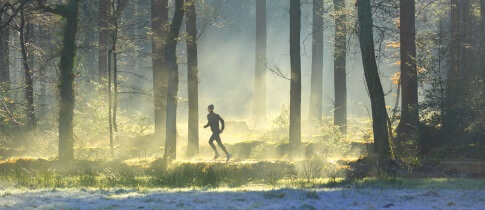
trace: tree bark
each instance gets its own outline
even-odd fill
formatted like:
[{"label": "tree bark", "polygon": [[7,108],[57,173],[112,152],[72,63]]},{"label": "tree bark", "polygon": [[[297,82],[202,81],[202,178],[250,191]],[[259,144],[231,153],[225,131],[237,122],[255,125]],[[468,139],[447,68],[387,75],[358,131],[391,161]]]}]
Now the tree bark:
[{"label": "tree bark", "polygon": [[256,0],[256,35],[255,70],[254,87],[253,94],[254,92],[253,113],[253,118],[255,122],[259,125],[265,125],[267,120],[266,117],[266,67],[263,60],[267,59],[266,58],[266,49],[267,47],[266,42],[267,38],[266,25],[266,0]]},{"label": "tree bark", "polygon": [[[9,64],[10,66],[9,59],[9,39],[10,31],[8,26],[4,26],[6,27],[0,27],[0,92],[8,91],[6,90],[10,89],[10,71]],[[3,20],[4,13],[0,12],[0,20]]]},{"label": "tree bark", "polygon": [[107,74],[108,78],[107,77],[108,83],[107,87],[108,93],[108,118],[109,134],[110,154],[113,159],[114,157],[114,152],[113,125],[113,111],[112,107],[113,103],[112,92],[112,82],[111,63],[112,54],[111,50],[108,50],[108,59],[107,57],[108,70]]},{"label": "tree bark", "polygon": [[102,85],[105,82],[102,82],[106,79],[108,71],[108,34],[109,22],[108,18],[110,11],[109,0],[99,0],[99,6],[98,33],[99,37],[98,44],[98,73],[99,81]]},{"label": "tree bark", "polygon": [[[48,75],[47,70],[48,70],[48,66],[47,62],[42,62],[38,69],[39,75],[39,84],[40,88],[39,99],[39,105],[37,109],[38,113],[41,115],[43,115],[48,111],[49,107],[48,107],[50,103],[48,103],[47,96],[47,79]],[[46,27],[39,26],[39,35],[46,38],[43,38],[39,39],[39,47],[43,49],[47,49],[52,47],[52,46],[48,39],[49,35],[48,31]]]},{"label": "tree bark", "polygon": [[28,130],[32,130],[36,128],[36,124],[33,89],[33,79],[31,67],[32,62],[28,62],[32,60],[32,58],[29,58],[29,55],[26,44],[32,40],[29,38],[30,30],[34,30],[30,23],[26,24],[24,10],[24,6],[20,10],[20,16],[21,20],[19,28],[20,34],[20,40],[22,59],[22,64],[24,71],[24,89],[25,95],[26,105],[25,109],[27,118],[27,123],[26,125]]},{"label": "tree bark", "polygon": [[117,60],[117,56],[116,49],[114,49],[112,53],[113,59],[113,114],[112,119],[113,129],[115,133],[115,139],[117,139],[118,128],[117,121],[118,100],[118,77]]},{"label": "tree bark", "polygon": [[60,62],[59,67],[60,72],[58,85],[60,102],[59,115],[59,160],[71,160],[74,158],[73,143],[73,113],[75,101],[74,90],[74,81],[75,75],[73,70],[77,48],[76,45],[76,35],[78,28],[78,9],[80,0],[69,0],[62,9],[56,9],[57,13],[64,17],[65,21],[63,33],[63,37]]},{"label": "tree bark", "polygon": [[374,147],[376,153],[386,157],[391,157],[387,123],[387,114],[382,86],[381,84],[377,66],[374,48],[373,31],[373,23],[371,11],[370,0],[357,0],[358,14],[359,29],[358,33],[359,39],[366,82],[370,96],[372,113],[374,140]]},{"label": "tree bark", "polygon": [[[483,46],[485,43],[485,0],[480,0],[480,4],[481,18],[480,23],[481,21],[481,27],[482,32],[481,36],[482,40],[482,50],[481,48],[482,53],[481,55],[483,57],[481,58],[482,62],[481,68],[482,76],[483,81],[485,81],[485,46]],[[480,90],[485,94],[485,89]]]},{"label": "tree bark", "polygon": [[[459,5],[460,21],[459,25],[461,26],[460,31],[461,29],[461,34],[460,38],[462,39],[461,43],[460,50],[461,57],[463,62],[459,64],[462,72],[462,76],[466,81],[464,82],[472,82],[468,80],[471,76],[473,74],[472,70],[474,69],[473,62],[474,64],[474,58],[473,49],[474,45],[473,40],[474,27],[471,2],[468,0],[461,0]],[[466,91],[469,89],[465,89]]]},{"label": "tree bark", "polygon": [[451,0],[450,9],[450,52],[449,69],[447,75],[447,86],[446,99],[447,103],[446,111],[444,114],[444,119],[443,126],[445,130],[452,129],[457,118],[456,119],[455,103],[459,93],[458,89],[459,85],[458,78],[459,74],[460,58],[459,49],[460,45],[459,34],[459,10],[458,8],[460,0]]},{"label": "tree bark", "polygon": [[166,129],[166,135],[165,158],[168,159],[176,159],[176,137],[177,133],[176,126],[176,118],[178,91],[178,85],[179,81],[176,50],[177,40],[179,34],[184,15],[184,0],[175,0],[175,8],[174,17],[170,26],[170,30],[166,42],[166,53],[165,55],[169,73],[168,82],[167,107],[167,111],[166,118],[167,116]]},{"label": "tree bark", "polygon": [[341,133],[346,135],[347,129],[347,101],[346,78],[346,70],[347,36],[345,18],[346,20],[345,9],[345,0],[334,0],[334,10],[337,14],[335,20],[335,37],[334,60],[334,84],[335,96],[334,119],[334,125],[338,126]]},{"label": "tree bark", "polygon": [[402,94],[401,107],[401,116],[399,124],[396,130],[400,135],[417,140],[419,136],[418,128],[419,120],[418,87],[418,76],[416,62],[416,45],[415,41],[416,37],[415,20],[415,1],[404,0],[400,0],[400,36],[401,78],[400,77]]},{"label": "tree bark", "polygon": [[155,127],[154,138],[161,143],[165,141],[166,135],[166,107],[168,75],[167,64],[165,58],[165,51],[166,45],[165,40],[168,34],[168,30],[165,26],[168,20],[168,0],[151,0],[151,14],[153,38],[152,39],[152,57],[153,79],[154,109],[154,115]]},{"label": "tree bark", "polygon": [[444,130],[456,131],[465,129],[468,120],[467,117],[470,113],[467,104],[471,99],[469,90],[471,81],[472,69],[473,60],[475,57],[472,50],[472,33],[473,21],[472,19],[470,1],[466,0],[451,0],[451,6],[450,13],[451,17],[450,26],[451,33],[450,62],[447,78],[447,88],[446,101],[447,107],[445,115],[445,120],[443,124]]},{"label": "tree bark", "polygon": [[301,142],[301,72],[300,41],[301,19],[301,7],[300,0],[290,0],[290,51],[291,73],[290,98],[290,122],[289,137],[289,141],[291,145],[299,145]]},{"label": "tree bark", "polygon": [[310,101],[309,114],[308,118],[310,121],[317,122],[320,127],[322,121],[323,79],[323,17],[323,12],[324,0],[313,0],[313,7],[312,11],[313,15],[312,32],[312,61],[311,86]]},{"label": "tree bark", "polygon": [[188,147],[187,156],[189,157],[198,156],[199,150],[199,133],[198,100],[198,65],[197,42],[196,12],[196,0],[191,0],[187,2],[186,11],[186,30],[188,34],[187,41],[187,54],[188,72],[187,76],[188,86],[188,102],[189,106],[188,121]]}]

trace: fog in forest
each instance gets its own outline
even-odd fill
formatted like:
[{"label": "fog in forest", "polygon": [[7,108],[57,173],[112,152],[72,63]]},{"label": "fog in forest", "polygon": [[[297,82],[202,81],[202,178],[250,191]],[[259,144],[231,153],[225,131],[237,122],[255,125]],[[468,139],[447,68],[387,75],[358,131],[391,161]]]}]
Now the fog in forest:
[{"label": "fog in forest", "polygon": [[423,209],[434,208],[479,209],[483,204],[484,191],[485,129],[485,0],[159,0],[0,0],[0,209],[48,208],[53,209],[77,208],[98,209],[138,208],[163,209],[297,209],[374,208]]}]

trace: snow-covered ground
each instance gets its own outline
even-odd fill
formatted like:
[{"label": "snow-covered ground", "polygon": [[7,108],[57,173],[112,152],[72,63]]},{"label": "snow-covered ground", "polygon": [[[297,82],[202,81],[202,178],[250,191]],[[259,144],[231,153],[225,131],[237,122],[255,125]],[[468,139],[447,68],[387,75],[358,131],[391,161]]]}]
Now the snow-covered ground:
[{"label": "snow-covered ground", "polygon": [[33,208],[66,209],[74,208],[79,209],[315,209],[377,209],[381,208],[404,209],[485,209],[485,190],[462,190],[410,189],[372,189],[368,188],[358,189],[289,189],[267,190],[263,188],[251,187],[253,188],[225,189],[181,189],[175,190],[161,189],[139,190],[114,189],[110,190],[82,189],[52,189],[48,190],[16,189],[0,189],[0,209],[29,209]]}]

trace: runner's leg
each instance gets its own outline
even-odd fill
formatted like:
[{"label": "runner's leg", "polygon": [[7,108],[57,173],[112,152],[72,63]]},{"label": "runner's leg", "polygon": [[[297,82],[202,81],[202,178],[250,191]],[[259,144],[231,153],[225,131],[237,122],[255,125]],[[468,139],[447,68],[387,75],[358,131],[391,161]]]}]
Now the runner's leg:
[{"label": "runner's leg", "polygon": [[219,154],[216,147],[213,142],[214,142],[215,139],[216,141],[216,135],[214,132],[210,138],[209,143],[212,148],[214,151],[216,156],[220,155]]},{"label": "runner's leg", "polygon": [[229,156],[229,154],[224,145],[223,145],[219,134],[215,134],[214,132],[215,138],[215,139],[217,142],[219,146],[220,148],[221,146],[221,149],[225,152],[226,156]]}]

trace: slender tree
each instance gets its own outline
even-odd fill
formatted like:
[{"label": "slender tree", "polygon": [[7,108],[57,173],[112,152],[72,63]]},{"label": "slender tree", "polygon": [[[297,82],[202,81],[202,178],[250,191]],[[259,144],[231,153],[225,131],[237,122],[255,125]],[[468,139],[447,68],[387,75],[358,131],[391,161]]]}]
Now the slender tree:
[{"label": "slender tree", "polygon": [[189,0],[186,5],[186,30],[188,34],[187,39],[187,56],[188,72],[187,76],[188,86],[188,102],[189,106],[188,121],[188,146],[187,157],[197,156],[199,152],[199,134],[198,91],[198,66],[197,43],[196,11],[196,0]]},{"label": "slender tree", "polygon": [[[480,5],[481,17],[480,21],[481,25],[481,33],[482,43],[485,43],[485,0],[480,0]],[[482,78],[485,82],[485,47],[482,46],[482,59],[481,57],[482,63],[481,67],[482,74]],[[485,93],[485,89],[480,91],[484,91]]]},{"label": "slender tree", "polygon": [[3,20],[5,15],[3,10],[1,10],[0,13],[0,67],[0,92],[7,91],[10,87],[10,75],[9,48],[9,41],[10,31],[8,25],[3,25]]},{"label": "slender tree", "polygon": [[179,81],[177,59],[176,51],[177,41],[180,31],[181,26],[184,16],[184,0],[175,0],[175,10],[173,19],[170,25],[170,30],[166,42],[166,46],[165,57],[169,74],[168,81],[167,107],[167,111],[166,134],[165,157],[167,159],[176,159],[176,134],[177,136],[176,123],[177,100],[178,94],[178,87]]},{"label": "slender tree", "polygon": [[154,136],[159,142],[163,142],[166,136],[166,110],[167,88],[168,76],[167,65],[165,59],[165,49],[166,45],[165,41],[169,32],[165,26],[168,20],[168,0],[151,0],[151,15],[152,25],[151,25],[153,34],[152,41],[153,88],[154,100],[154,111],[155,129]]},{"label": "slender tree", "polygon": [[26,106],[27,126],[29,130],[35,129],[36,125],[35,111],[34,102],[34,93],[33,76],[31,68],[33,62],[29,62],[32,58],[29,57],[30,53],[28,52],[26,44],[31,41],[28,36],[31,32],[28,31],[34,29],[30,23],[26,24],[25,9],[24,5],[20,10],[20,19],[21,19],[19,28],[20,34],[20,46],[22,58],[22,64],[24,71],[24,90],[25,94]]},{"label": "slender tree", "polygon": [[[485,0],[480,0],[480,7],[481,17],[480,21],[481,29],[481,36],[482,40],[485,40]],[[482,55],[482,60],[485,60],[485,56]],[[482,66],[482,68],[485,67],[485,66]]]},{"label": "slender tree", "polygon": [[112,85],[112,75],[111,71],[112,67],[111,66],[112,62],[111,60],[112,56],[112,52],[110,48],[108,51],[108,70],[107,74],[108,78],[107,77],[108,83],[107,89],[108,93],[108,116],[109,136],[110,150],[110,154],[113,159],[114,155],[114,141],[113,116],[113,111],[112,107],[113,103],[113,99],[112,94],[113,96]]},{"label": "slender tree", "polygon": [[290,51],[291,73],[290,98],[290,121],[289,138],[290,144],[295,145],[299,145],[301,142],[301,68],[300,41],[301,19],[301,7],[300,0],[290,0]]},{"label": "slender tree", "polygon": [[[47,94],[48,80],[48,62],[46,62],[47,58],[43,58],[43,59],[40,63],[38,70],[39,92],[39,97],[38,112],[41,115],[45,114],[48,110],[48,106],[49,106]],[[48,38],[49,34],[47,28],[39,25],[38,30],[39,28],[38,33],[40,37],[38,45],[39,45],[39,48],[44,49],[50,49],[52,45]]]},{"label": "slender tree", "polygon": [[316,121],[320,125],[322,121],[322,113],[323,79],[323,14],[323,8],[324,0],[313,0],[313,5],[312,14],[313,18],[312,27],[312,61],[311,86],[310,101],[309,114],[308,118],[312,121]]},{"label": "slender tree", "polygon": [[60,59],[59,68],[60,73],[58,86],[60,103],[59,108],[59,159],[65,161],[74,159],[73,142],[73,113],[75,100],[74,91],[74,81],[75,75],[73,71],[77,48],[76,45],[76,35],[78,28],[78,12],[80,0],[68,0],[66,4],[60,4],[53,7],[46,5],[44,0],[38,0],[40,6],[47,12],[56,14],[62,16],[65,20],[63,32],[61,55]]},{"label": "slender tree", "polygon": [[364,69],[364,73],[370,97],[372,114],[374,139],[374,144],[375,152],[386,157],[391,157],[389,142],[387,119],[388,118],[385,103],[384,95],[377,67],[376,58],[374,48],[373,23],[371,9],[370,0],[358,0],[356,4],[358,8],[358,18],[359,26],[358,33]]},{"label": "slender tree", "polygon": [[[110,129],[110,145],[112,158],[114,156],[113,139],[113,130],[114,132],[114,139],[117,139],[118,131],[117,121],[118,101],[118,96],[119,92],[118,85],[118,58],[119,52],[117,48],[117,45],[120,38],[120,27],[119,22],[121,18],[121,15],[125,8],[128,3],[128,0],[111,0],[111,5],[112,16],[109,17],[109,19],[112,24],[109,31],[109,40],[111,44],[108,50],[108,67],[109,99],[110,105],[109,105],[112,110],[109,114],[111,115],[110,118],[111,122],[109,123]],[[113,90],[111,90],[111,78],[113,85]],[[111,91],[113,92],[112,94],[113,98],[111,98]],[[112,78],[110,77],[112,72]]]},{"label": "slender tree", "polygon": [[254,88],[253,95],[254,93],[253,108],[253,118],[257,124],[265,124],[267,119],[266,118],[266,67],[264,63],[264,59],[266,59],[266,41],[267,37],[266,26],[266,0],[256,0],[256,34],[255,71]]},{"label": "slender tree", "polygon": [[399,133],[404,136],[414,139],[418,138],[419,109],[418,106],[418,79],[416,61],[416,48],[415,9],[415,1],[404,0],[400,0],[400,40],[401,72],[401,79],[400,77],[402,95],[401,117],[399,124],[396,130]]},{"label": "slender tree", "polygon": [[98,29],[98,71],[99,81],[102,85],[104,79],[106,79],[108,70],[108,36],[109,20],[108,20],[110,8],[110,3],[109,5],[110,0],[99,0],[99,6]]},{"label": "slender tree", "polygon": [[334,0],[335,22],[335,36],[334,59],[334,87],[335,95],[334,118],[334,125],[338,126],[342,134],[346,134],[347,130],[347,101],[346,78],[346,70],[347,38],[346,25],[345,21],[346,17],[345,12],[346,5],[345,4],[345,0]]}]

